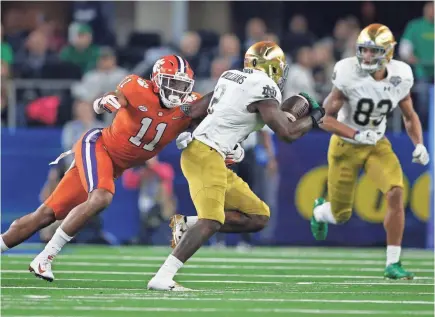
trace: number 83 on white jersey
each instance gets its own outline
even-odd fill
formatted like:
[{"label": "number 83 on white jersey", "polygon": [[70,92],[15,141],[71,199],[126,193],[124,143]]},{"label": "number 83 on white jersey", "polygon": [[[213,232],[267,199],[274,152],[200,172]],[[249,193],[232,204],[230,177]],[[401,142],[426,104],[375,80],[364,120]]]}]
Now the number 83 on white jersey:
[{"label": "number 83 on white jersey", "polygon": [[387,76],[384,80],[377,81],[368,73],[361,71],[356,57],[350,57],[342,60],[336,63],[332,79],[333,85],[346,96],[347,100],[338,113],[337,120],[355,129],[361,131],[370,129],[376,132],[380,137],[384,135],[386,129],[387,115],[397,107],[398,103],[406,97],[409,93],[414,81],[412,71],[409,65],[396,60],[392,60],[386,66],[387,72]]}]

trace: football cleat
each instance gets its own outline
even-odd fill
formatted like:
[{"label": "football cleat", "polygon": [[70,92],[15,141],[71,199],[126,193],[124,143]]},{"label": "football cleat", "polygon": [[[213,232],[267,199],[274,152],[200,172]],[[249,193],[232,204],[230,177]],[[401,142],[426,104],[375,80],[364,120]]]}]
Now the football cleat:
[{"label": "football cleat", "polygon": [[[316,240],[325,240],[327,236],[328,232],[328,223],[318,222],[313,215],[311,219],[311,231],[313,235]],[[325,203],[326,202],[324,198],[319,198],[315,200],[313,210],[317,207]]]},{"label": "football cleat", "polygon": [[147,286],[148,291],[149,290],[166,291],[175,291],[179,292],[190,291],[192,290],[188,288],[186,288],[177,283],[171,279],[162,279],[154,277],[149,282]]},{"label": "football cleat", "polygon": [[171,217],[170,225],[169,225],[172,230],[172,235],[171,248],[175,248],[188,228],[185,220],[185,216],[177,214]]},{"label": "football cleat", "polygon": [[34,273],[35,276],[43,279],[50,282],[53,282],[54,278],[54,277],[51,266],[53,261],[54,257],[49,255],[46,255],[45,252],[41,252],[30,264],[29,269],[30,272]]},{"label": "football cleat", "polygon": [[400,260],[399,262],[388,265],[385,269],[384,274],[384,278],[389,279],[396,280],[400,279],[405,280],[412,280],[414,277],[414,273],[409,272],[405,270],[402,266]]}]

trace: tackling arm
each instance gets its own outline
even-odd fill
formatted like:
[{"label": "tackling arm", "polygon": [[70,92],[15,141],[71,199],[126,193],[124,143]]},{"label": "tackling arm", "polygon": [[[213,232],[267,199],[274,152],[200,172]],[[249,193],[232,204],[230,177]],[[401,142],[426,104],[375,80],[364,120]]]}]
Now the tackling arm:
[{"label": "tackling arm", "polygon": [[188,116],[192,118],[192,121],[189,127],[191,129],[195,129],[203,119],[207,116],[208,112],[207,111],[214,92],[213,91],[208,93],[196,101],[190,104],[185,104],[180,107],[183,112]]},{"label": "tackling arm", "polygon": [[336,116],[343,105],[346,99],[345,95],[341,91],[334,86],[330,94],[326,98],[323,105],[326,113],[323,119],[323,123],[319,125],[323,130],[337,135],[344,138],[354,139],[357,131],[346,125],[340,122],[336,118]]},{"label": "tackling arm", "polygon": [[418,144],[422,144],[423,142],[422,129],[419,117],[415,111],[413,107],[413,101],[409,93],[404,99],[399,102],[399,106],[402,112],[403,119],[406,130],[410,138],[415,146]]},{"label": "tackling arm", "polygon": [[214,92],[213,91],[208,93],[201,98],[194,102],[190,104],[186,104],[181,106],[181,110],[187,115],[193,119],[198,119],[202,120],[207,114],[207,110],[208,108]]}]

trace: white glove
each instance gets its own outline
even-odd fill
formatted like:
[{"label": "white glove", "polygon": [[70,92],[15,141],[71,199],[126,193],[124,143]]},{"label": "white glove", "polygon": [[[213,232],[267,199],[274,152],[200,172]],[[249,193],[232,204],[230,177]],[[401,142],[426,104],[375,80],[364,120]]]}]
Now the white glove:
[{"label": "white glove", "polygon": [[104,113],[105,110],[102,107],[100,103],[103,98],[100,98],[96,99],[93,103],[93,107],[94,111],[98,114],[100,114]]},{"label": "white glove", "polygon": [[425,166],[426,165],[428,164],[430,160],[428,152],[426,148],[423,144],[417,144],[412,154],[413,158],[412,161],[413,163],[417,163]]},{"label": "white glove", "polygon": [[121,105],[115,95],[110,94],[100,98],[96,99],[93,104],[94,110],[97,114],[100,114],[104,112],[102,111],[108,111],[106,112],[111,113],[121,108]]},{"label": "white glove", "polygon": [[181,150],[185,149],[188,145],[188,144],[192,142],[193,138],[191,133],[189,132],[183,132],[177,137],[176,142],[176,144],[178,149]]},{"label": "white glove", "polygon": [[365,130],[367,131],[359,131],[355,134],[354,139],[356,141],[360,144],[370,145],[374,145],[377,143],[378,139],[376,132],[369,130]]},{"label": "white glove", "polygon": [[232,165],[238,163],[239,163],[244,159],[245,153],[244,149],[243,148],[240,144],[241,143],[237,143],[234,150],[226,156],[225,161],[226,165]]}]

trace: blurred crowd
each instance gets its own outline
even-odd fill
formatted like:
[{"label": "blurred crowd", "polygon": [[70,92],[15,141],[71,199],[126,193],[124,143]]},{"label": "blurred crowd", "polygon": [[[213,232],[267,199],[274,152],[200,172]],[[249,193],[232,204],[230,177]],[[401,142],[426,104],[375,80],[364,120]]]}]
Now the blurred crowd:
[{"label": "blurred crowd", "polygon": [[[319,38],[311,32],[309,22],[304,15],[296,14],[289,19],[287,28],[280,34],[271,33],[263,19],[253,18],[246,23],[244,36],[229,33],[220,35],[210,31],[187,31],[178,43],[163,43],[160,34],[133,32],[124,47],[117,47],[110,13],[105,2],[76,2],[73,6],[73,19],[69,25],[64,25],[54,18],[48,18],[36,10],[25,10],[11,9],[5,12],[1,28],[2,39],[1,52],[2,79],[42,79],[53,80],[64,79],[75,80],[74,84],[61,88],[51,84],[20,88],[16,92],[17,119],[18,125],[61,125],[74,117],[72,104],[76,101],[89,103],[105,92],[110,91],[127,73],[135,73],[149,79],[153,63],[159,56],[170,54],[180,54],[188,60],[195,72],[197,81],[195,90],[204,93],[212,90],[221,73],[230,68],[241,68],[243,64],[243,54],[252,43],[262,40],[270,40],[279,44],[286,53],[290,68],[288,81],[284,93],[284,97],[303,90],[322,101],[331,87],[330,78],[335,62],[343,58],[355,55],[355,41],[362,27],[376,21],[376,6],[371,2],[362,2],[360,20],[351,15],[337,20],[328,37]],[[433,82],[433,3],[428,3],[424,8],[421,18],[409,22],[404,32],[404,45],[400,43],[399,56],[416,68],[417,82]],[[8,85],[2,85],[1,97],[2,121],[6,121],[8,108]],[[419,36],[418,32],[428,32],[429,36]],[[108,124],[112,117],[100,118]],[[427,43],[422,43],[426,37]]]},{"label": "blurred crowd", "polygon": [[[4,126],[7,122],[9,108],[7,103],[14,102],[17,126],[63,126],[62,143],[63,150],[69,150],[82,133],[92,128],[105,126],[111,123],[112,116],[107,114],[97,116],[92,109],[92,101],[106,92],[110,91],[130,72],[149,79],[154,62],[162,55],[179,54],[189,61],[195,73],[196,79],[194,90],[203,93],[211,92],[222,72],[232,68],[242,68],[244,52],[255,42],[265,40],[276,42],[285,51],[290,68],[283,98],[304,91],[322,101],[331,89],[331,77],[334,65],[338,60],[355,55],[355,42],[361,29],[371,23],[377,22],[376,6],[371,2],[362,2],[360,20],[353,16],[346,16],[337,20],[329,36],[320,38],[310,31],[310,24],[306,16],[299,14],[291,16],[285,29],[279,34],[272,33],[263,19],[255,17],[246,22],[244,34],[238,35],[232,33],[220,34],[207,30],[185,32],[178,43],[163,43],[160,34],[135,32],[130,34],[125,46],[118,46],[115,37],[111,4],[107,2],[76,2],[72,6],[72,19],[69,24],[64,24],[53,17],[47,17],[37,10],[10,9],[4,12],[1,27],[1,74],[2,78],[1,95],[1,118]],[[174,173],[171,167],[155,159],[136,169],[127,171],[122,179],[125,188],[139,191],[140,230],[126,244],[152,244],[152,236],[176,211],[176,198],[172,189]],[[428,84],[433,82],[434,49],[434,20],[433,3],[426,3],[421,18],[410,21],[398,38],[399,45],[395,58],[404,60],[414,68],[416,81],[422,89],[417,90],[418,109],[424,125],[427,111]],[[270,241],[276,222],[279,175],[275,150],[270,131],[264,130],[257,134],[253,134],[242,144],[246,151],[245,166],[241,163],[235,170],[271,208],[273,217],[267,230],[262,233],[261,241]],[[114,243],[114,237],[103,231],[100,217],[96,217],[76,241],[81,242]],[[51,169],[41,195],[42,200],[53,190],[69,164]],[[50,239],[58,223],[42,232],[42,240]],[[248,235],[243,235],[239,246],[250,246],[252,237]],[[216,245],[225,245],[225,236],[217,236]],[[9,88],[9,79],[17,84],[15,90]],[[18,85],[20,79],[29,80],[26,84]],[[60,79],[70,81],[64,84]]]}]

